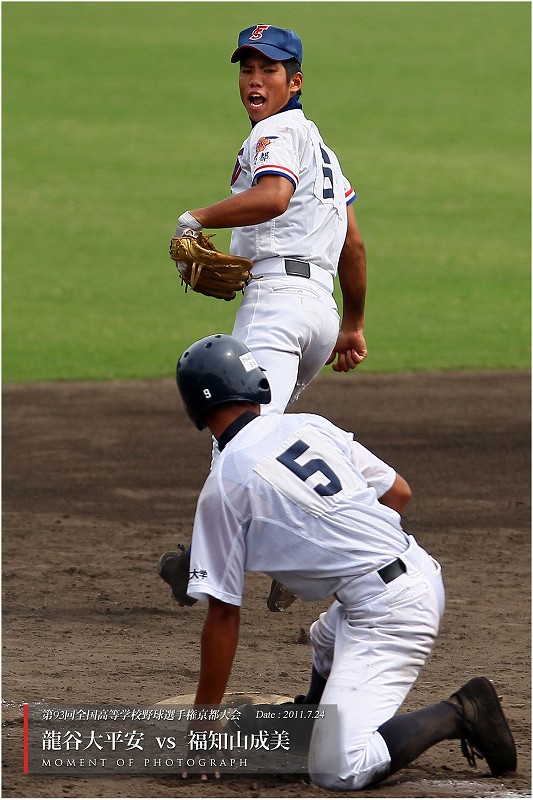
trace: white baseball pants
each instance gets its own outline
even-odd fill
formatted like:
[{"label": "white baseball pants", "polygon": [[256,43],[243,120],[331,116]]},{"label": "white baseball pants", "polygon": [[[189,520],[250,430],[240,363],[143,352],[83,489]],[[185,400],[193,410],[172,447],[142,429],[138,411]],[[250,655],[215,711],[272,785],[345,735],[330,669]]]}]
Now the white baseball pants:
[{"label": "white baseball pants", "polygon": [[339,791],[351,791],[360,789],[388,776],[390,757],[385,742],[377,729],[397,712],[418,676],[432,649],[444,609],[444,591],[440,565],[409,536],[409,548],[401,558],[407,568],[407,572],[385,585],[376,571],[354,580],[337,595],[340,601],[335,601],[310,628],[314,666],[327,682],[320,704],[337,706],[337,720],[332,723],[318,719],[315,723],[309,751],[309,771],[312,781],[323,788]]},{"label": "white baseball pants", "polygon": [[[270,404],[262,406],[261,414],[283,413],[287,405],[298,397],[301,392],[319,372],[329,357],[337,339],[340,321],[336,303],[331,293],[315,281],[297,276],[279,275],[270,275],[253,281],[246,287],[242,301],[236,316],[232,335],[244,342],[254,355],[259,365],[264,368],[271,387],[272,399]],[[261,275],[261,261],[253,268]]]}]

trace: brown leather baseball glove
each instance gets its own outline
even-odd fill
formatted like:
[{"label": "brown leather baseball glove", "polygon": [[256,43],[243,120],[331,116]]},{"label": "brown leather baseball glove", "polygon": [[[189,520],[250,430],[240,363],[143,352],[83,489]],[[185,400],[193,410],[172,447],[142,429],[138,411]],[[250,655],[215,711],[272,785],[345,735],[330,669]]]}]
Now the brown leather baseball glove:
[{"label": "brown leather baseball glove", "polygon": [[220,252],[210,241],[211,236],[200,233],[196,236],[185,235],[180,237],[173,237],[170,242],[169,255],[175,262],[186,291],[189,287],[199,293],[212,297],[229,301],[235,298],[238,291],[242,291],[251,277],[252,262],[244,257],[230,255]]}]

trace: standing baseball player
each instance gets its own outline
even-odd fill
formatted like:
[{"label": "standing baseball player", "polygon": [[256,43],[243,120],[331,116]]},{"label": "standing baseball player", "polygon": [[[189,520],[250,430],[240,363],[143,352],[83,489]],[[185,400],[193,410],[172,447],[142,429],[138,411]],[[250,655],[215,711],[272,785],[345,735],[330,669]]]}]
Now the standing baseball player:
[{"label": "standing baseball player", "polygon": [[[231,62],[239,62],[239,91],[253,128],[239,151],[231,180],[232,196],[212,205],[181,214],[175,236],[206,229],[233,228],[230,252],[253,261],[253,278],[247,285],[233,326],[233,335],[245,342],[266,371],[273,397],[263,413],[282,413],[320,371],[324,365],[334,362],[333,370],[346,372],[356,367],[368,355],[363,331],[366,290],[366,253],[352,205],[356,195],[332,150],[325,144],[316,125],[305,117],[301,104],[303,44],[293,31],[259,23],[240,32]],[[166,551],[158,561],[158,574],[171,586],[174,596],[183,606],[194,602],[187,596],[183,573],[188,571],[188,552]],[[268,609],[279,612],[295,599],[279,582],[274,582],[267,600]],[[339,313],[332,293],[337,273],[343,298],[342,321],[339,329]]]},{"label": "standing baseball player", "polygon": [[[253,128],[239,151],[231,180],[231,196],[207,207],[187,211],[179,217],[176,236],[205,229],[233,228],[230,253],[248,258],[254,264],[252,281],[245,288],[232,333],[247,344],[266,371],[273,395],[267,413],[283,412],[325,365],[337,359],[332,369],[346,372],[356,367],[368,354],[363,332],[366,289],[366,260],[364,246],[352,206],[356,194],[343,174],[335,153],[326,145],[316,125],[307,119],[301,106],[303,45],[294,31],[260,23],[241,31],[231,62],[239,62],[239,91]],[[343,298],[342,322],[339,329],[339,315],[332,293],[337,273]]]},{"label": "standing baseball player", "polygon": [[[417,758],[424,750],[445,739],[461,739],[463,752],[474,765],[476,756],[485,758],[493,776],[516,770],[516,747],[493,684],[485,677],[474,677],[445,700],[417,711],[396,715],[432,649],[444,609],[444,592],[440,566],[402,527],[398,511],[407,496],[394,470],[325,418],[310,414],[260,415],[261,406],[270,400],[270,384],[249,349],[233,337],[220,334],[197,341],[182,354],[177,366],[177,383],[188,415],[200,431],[208,427],[219,444],[220,453],[200,494],[194,524],[188,593],[209,605],[201,637],[201,662],[195,704],[220,704],[226,688],[239,639],[239,614],[246,571],[263,572],[282,582],[304,601],[337,598],[310,628],[313,653],[311,686],[303,702],[337,706],[338,717],[333,730],[329,720],[316,719],[307,756],[312,782],[329,790],[357,790],[379,782]],[[394,499],[391,508],[377,499],[387,495]]]}]

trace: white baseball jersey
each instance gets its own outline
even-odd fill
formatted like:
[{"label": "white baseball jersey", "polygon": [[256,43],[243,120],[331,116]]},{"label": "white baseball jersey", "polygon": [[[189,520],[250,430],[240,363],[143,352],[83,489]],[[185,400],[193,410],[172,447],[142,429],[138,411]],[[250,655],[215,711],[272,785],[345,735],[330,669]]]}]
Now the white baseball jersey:
[{"label": "white baseball jersey", "polygon": [[348,582],[389,562],[407,549],[409,539],[402,528],[400,514],[378,502],[378,498],[392,486],[396,475],[394,470],[353,439],[353,435],[340,429],[322,417],[309,414],[259,416],[247,424],[223,449],[207,479],[199,498],[194,524],[188,594],[201,600],[212,596],[230,604],[241,605],[245,571],[263,572],[279,580],[302,600],[323,599],[330,596]]},{"label": "white baseball jersey", "polygon": [[355,200],[355,192],[343,175],[336,155],[325,145],[315,124],[306,118],[301,109],[293,109],[276,114],[256,124],[239,152],[231,183],[232,193],[237,194],[251,188],[262,175],[282,175],[294,185],[294,193],[285,212],[272,220],[258,225],[234,228],[231,241],[231,252],[248,258],[253,261],[275,257],[283,257],[301,259],[318,265],[335,276],[347,229],[346,205]]},{"label": "white baseball jersey", "polygon": [[[362,789],[388,774],[391,753],[378,729],[399,710],[432,649],[444,609],[444,593],[440,565],[402,529],[400,515],[377,500],[394,484],[395,471],[326,419],[310,414],[284,414],[252,418],[223,448],[201,492],[194,524],[188,594],[205,601],[211,596],[236,606],[241,604],[245,571],[261,571],[279,580],[303,600],[319,600],[335,594],[336,599],[310,628],[314,668],[327,680],[320,704],[336,707],[337,714],[315,720],[308,756],[310,778],[319,787],[344,792]],[[395,578],[386,582],[377,570],[399,557],[405,570]]]}]

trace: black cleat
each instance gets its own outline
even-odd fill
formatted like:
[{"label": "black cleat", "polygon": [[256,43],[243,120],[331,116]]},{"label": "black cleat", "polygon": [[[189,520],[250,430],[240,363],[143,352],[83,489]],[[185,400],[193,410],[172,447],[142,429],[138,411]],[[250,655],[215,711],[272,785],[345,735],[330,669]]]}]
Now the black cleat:
[{"label": "black cleat", "polygon": [[181,543],[176,546],[180,552],[174,551],[166,551],[159,559],[157,565],[157,571],[160,577],[171,587],[173,596],[180,606],[193,606],[198,600],[192,597],[187,594],[190,566],[190,554]]},{"label": "black cleat", "polygon": [[461,738],[461,751],[471,766],[476,766],[476,756],[485,759],[493,777],[516,771],[517,763],[516,746],[493,683],[485,677],[476,677],[469,681],[450,697],[459,701],[463,714],[463,732]]},{"label": "black cleat", "polygon": [[276,580],[272,580],[270,591],[267,601],[268,610],[272,612],[280,612],[284,610],[294,603],[297,598],[291,591],[286,588],[283,584]]}]

